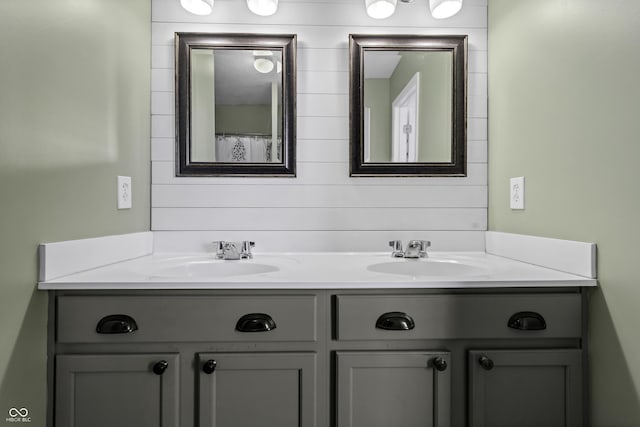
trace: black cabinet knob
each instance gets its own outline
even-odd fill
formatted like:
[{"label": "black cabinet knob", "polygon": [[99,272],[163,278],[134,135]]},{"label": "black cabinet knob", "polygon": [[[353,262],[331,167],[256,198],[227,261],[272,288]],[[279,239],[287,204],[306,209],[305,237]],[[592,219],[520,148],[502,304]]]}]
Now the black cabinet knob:
[{"label": "black cabinet knob", "polygon": [[389,312],[383,314],[377,319],[376,324],[376,328],[386,330],[411,330],[415,328],[415,323],[411,316],[405,313],[401,312]]},{"label": "black cabinet knob", "polygon": [[437,357],[432,360],[433,365],[436,370],[441,372],[446,370],[448,366],[448,365],[445,359],[441,357]]},{"label": "black cabinet knob", "polygon": [[153,372],[157,375],[161,375],[165,372],[168,367],[168,362],[164,360],[161,360],[154,364],[153,369],[152,367]]},{"label": "black cabinet knob", "polygon": [[486,370],[490,370],[494,368],[494,363],[490,358],[485,355],[483,355],[479,357],[478,361],[482,368]]},{"label": "black cabinet knob", "polygon": [[204,364],[202,369],[204,373],[208,374],[208,375],[213,373],[215,371],[217,364],[218,363],[214,360],[207,360]]}]

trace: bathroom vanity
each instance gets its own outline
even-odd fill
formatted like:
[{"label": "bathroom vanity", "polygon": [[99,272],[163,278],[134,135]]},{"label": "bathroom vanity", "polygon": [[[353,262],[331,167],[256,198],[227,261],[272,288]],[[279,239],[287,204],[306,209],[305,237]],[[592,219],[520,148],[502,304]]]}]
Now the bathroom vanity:
[{"label": "bathroom vanity", "polygon": [[[438,254],[427,260],[392,260],[388,254],[289,254],[256,256],[253,260],[219,261],[200,255],[191,257],[149,256],[41,283],[39,288],[50,290],[51,370],[54,374],[52,411],[56,426],[259,426],[272,427],[483,426],[583,426],[586,421],[586,297],[595,280],[485,254]],[[258,264],[276,266],[276,272],[214,276],[206,266],[254,270]],[[431,264],[437,268],[431,277],[415,271]],[[397,272],[405,267],[413,272],[407,276]]]}]

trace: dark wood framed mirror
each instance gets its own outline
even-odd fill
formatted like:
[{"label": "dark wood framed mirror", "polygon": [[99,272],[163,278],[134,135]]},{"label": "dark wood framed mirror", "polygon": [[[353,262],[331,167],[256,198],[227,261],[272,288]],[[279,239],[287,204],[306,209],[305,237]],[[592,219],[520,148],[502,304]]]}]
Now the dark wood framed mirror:
[{"label": "dark wood framed mirror", "polygon": [[401,176],[418,177],[427,176],[466,176],[466,127],[467,35],[430,36],[414,35],[353,35],[349,36],[350,72],[350,177]]},{"label": "dark wood framed mirror", "polygon": [[258,34],[206,33],[175,33],[176,83],[176,176],[251,176],[294,177],[296,173],[296,54],[297,36],[292,34],[264,35]]}]

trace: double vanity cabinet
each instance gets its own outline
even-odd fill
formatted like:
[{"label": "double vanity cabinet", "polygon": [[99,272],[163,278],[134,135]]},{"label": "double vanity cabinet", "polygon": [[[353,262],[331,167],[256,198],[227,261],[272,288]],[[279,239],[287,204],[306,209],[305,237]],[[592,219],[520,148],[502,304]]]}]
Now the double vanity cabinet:
[{"label": "double vanity cabinet", "polygon": [[259,289],[129,290],[54,290],[50,298],[52,405],[54,427],[428,427],[468,426],[473,427],[576,427],[584,425],[586,350],[585,316],[586,288],[570,286],[428,289],[337,288],[333,289]]}]

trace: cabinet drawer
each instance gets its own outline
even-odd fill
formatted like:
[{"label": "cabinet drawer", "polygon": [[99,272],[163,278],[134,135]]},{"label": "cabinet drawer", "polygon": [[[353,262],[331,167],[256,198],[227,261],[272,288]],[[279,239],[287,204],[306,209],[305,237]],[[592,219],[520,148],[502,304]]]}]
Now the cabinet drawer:
[{"label": "cabinet drawer", "polygon": [[[151,296],[62,296],[57,298],[57,341],[63,343],[153,342],[196,342],[209,341],[232,342],[299,341],[316,341],[317,308],[316,297],[312,295],[244,296]],[[259,315],[244,318],[245,333],[236,329],[245,315]],[[103,333],[97,333],[98,324],[106,317]],[[124,333],[121,321],[128,323],[132,332]],[[262,330],[267,323],[271,330]]]},{"label": "cabinet drawer", "polygon": [[[580,337],[582,329],[581,298],[580,294],[555,294],[549,295],[529,294],[491,295],[341,295],[337,297],[337,338],[341,340],[388,340],[486,338],[563,338]],[[507,325],[514,314],[521,319],[520,324],[529,329],[516,329]],[[545,329],[534,329],[540,325],[540,319],[534,318],[536,313],[544,319]],[[385,326],[398,329],[394,330],[380,328]],[[388,313],[387,320],[380,317]]]}]

